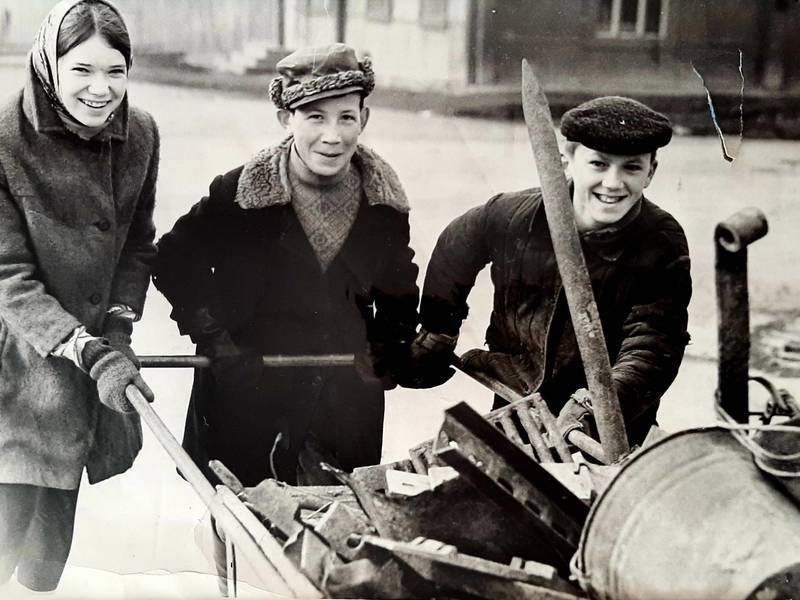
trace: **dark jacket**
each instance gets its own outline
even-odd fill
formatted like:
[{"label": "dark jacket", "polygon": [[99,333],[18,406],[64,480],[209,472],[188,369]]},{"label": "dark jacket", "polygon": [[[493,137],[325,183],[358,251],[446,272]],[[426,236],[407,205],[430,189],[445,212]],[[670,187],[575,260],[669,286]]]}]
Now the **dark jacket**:
[{"label": "dark jacket", "polygon": [[[557,266],[539,189],[498,195],[452,222],[440,236],[427,270],[421,308],[422,326],[430,331],[456,334],[467,313],[467,297],[478,273],[489,262],[494,289],[494,306],[485,340],[491,350],[526,356],[526,366],[538,388],[556,414],[574,390],[587,386]],[[644,198],[618,224],[580,236],[612,366],[612,372],[631,442],[640,443],[655,420],[660,398],[676,376],[687,341],[687,307],[691,294],[690,264],[685,236],[676,219]]]},{"label": "dark jacket", "polygon": [[124,103],[111,123],[96,139],[85,141],[66,131],[54,110],[48,105],[37,78],[30,74],[24,90],[0,110],[0,481],[74,490],[78,486],[84,466],[92,483],[128,469],[141,446],[141,427],[138,416],[120,414],[99,404],[95,383],[69,361],[48,355],[79,323],[85,325],[89,332],[99,336],[108,306],[114,303],[128,304],[141,314],[150,277],[150,262],[155,254],[153,214],[159,152],[159,134],[151,116]]},{"label": "dark jacket", "polygon": [[[265,355],[360,353],[367,349],[367,341],[411,340],[417,323],[417,270],[409,244],[408,202],[393,170],[370,150],[360,145],[353,160],[364,181],[361,206],[344,246],[324,273],[293,209],[285,184],[290,140],[261,152],[249,163],[213,180],[209,195],[178,220],[172,230],[161,238],[154,282],[173,305],[172,315],[183,333],[191,333],[190,317],[199,307],[206,307],[237,344]],[[292,451],[297,450],[323,403],[341,402],[328,426],[341,429],[335,448],[328,448],[345,468],[379,462],[382,436],[383,390],[374,380],[361,382],[353,368],[267,369],[262,386],[238,397],[225,397],[209,371],[196,373],[184,440],[185,447],[203,469],[208,458],[221,458],[243,481],[256,482],[270,475],[267,458],[277,433],[291,434]],[[348,397],[331,400],[337,394]]]}]

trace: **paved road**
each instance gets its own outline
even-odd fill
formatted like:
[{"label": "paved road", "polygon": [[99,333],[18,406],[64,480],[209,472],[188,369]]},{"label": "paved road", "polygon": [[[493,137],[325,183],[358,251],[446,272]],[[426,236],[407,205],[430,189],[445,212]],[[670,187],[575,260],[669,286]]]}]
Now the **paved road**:
[{"label": "paved road", "polygon": [[[731,164],[723,160],[717,138],[678,138],[659,154],[660,167],[648,195],[684,224],[692,252],[695,292],[691,307],[691,328],[694,341],[677,382],[666,396],[660,418],[662,425],[672,430],[711,421],[714,383],[715,305],[714,301],[712,235],[715,223],[743,206],[760,205],[770,221],[770,235],[750,251],[753,304],[763,321],[797,309],[800,207],[796,190],[800,188],[800,143],[770,140],[731,141],[738,160]],[[207,563],[194,541],[204,536],[204,508],[188,487],[177,478],[169,460],[151,436],[146,435],[144,452],[130,473],[102,484],[82,488],[74,549],[59,597],[136,598],[214,597],[213,579],[186,573],[207,571]],[[537,178],[523,124],[443,117],[376,108],[363,139],[395,166],[412,200],[412,239],[423,272],[438,233],[452,218],[498,192],[537,185]],[[132,101],[153,113],[161,128],[162,157],[156,222],[161,234],[202,195],[213,177],[243,162],[260,148],[279,140],[283,134],[267,101],[220,93],[134,82],[131,88]],[[401,459],[408,447],[435,434],[443,408],[464,399],[480,410],[488,409],[489,396],[470,381],[457,377],[443,387],[425,392],[399,391],[389,394],[384,460]],[[188,341],[178,336],[164,299],[152,290],[144,320],[137,329],[133,345],[141,354],[190,352]],[[156,408],[176,435],[180,435],[191,374],[177,371],[153,371],[146,374],[157,395]],[[471,315],[462,333],[459,349],[481,345],[492,299],[485,272],[471,297]],[[20,86],[23,70],[3,65],[0,69],[0,96]],[[164,576],[168,572],[184,572],[183,576]]]}]

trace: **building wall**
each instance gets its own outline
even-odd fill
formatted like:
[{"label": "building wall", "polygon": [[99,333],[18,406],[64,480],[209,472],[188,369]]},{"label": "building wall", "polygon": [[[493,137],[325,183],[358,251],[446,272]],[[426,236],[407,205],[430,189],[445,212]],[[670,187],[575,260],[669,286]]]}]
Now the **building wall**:
[{"label": "building wall", "polygon": [[[739,85],[739,50],[747,84],[773,81],[776,86],[800,80],[800,4],[791,0],[661,0],[667,13],[664,34],[659,40],[611,39],[598,35],[598,16],[603,3],[620,0],[447,0],[447,23],[425,27],[420,21],[421,0],[394,0],[391,20],[379,23],[367,15],[368,0],[116,0],[131,30],[136,55],[151,52],[186,52],[191,62],[224,68],[225,60],[250,61],[279,46],[279,6],[284,5],[284,49],[332,43],[339,37],[337,10],[346,5],[345,41],[373,59],[379,86],[415,89],[460,89],[469,83],[518,85],[521,58],[528,58],[548,89],[602,92],[638,90],[667,94],[699,82],[691,67],[696,67],[712,90]],[[0,0],[0,45],[27,51],[40,22],[56,0]],[[478,16],[476,30],[471,31],[470,16],[473,9]],[[469,56],[471,42],[474,61]]]},{"label": "building wall", "polygon": [[764,44],[760,38],[762,19],[773,0],[754,2],[750,0],[662,0],[666,15],[664,34],[660,39],[612,39],[598,33],[601,0],[491,0],[486,3],[485,19],[486,47],[479,70],[481,83],[518,83],[521,57],[529,58],[546,87],[579,91],[583,89],[609,93],[639,89],[644,92],[666,93],[700,83],[692,71],[693,64],[711,85],[732,86],[741,84],[739,72],[739,48],[742,52],[745,79],[752,79],[758,53]]},{"label": "building wall", "polygon": [[40,24],[46,14],[55,3],[51,0],[0,0],[0,17],[5,24],[0,37],[0,44],[9,47],[24,49],[30,48]]},{"label": "building wall", "polygon": [[[387,22],[377,22],[367,17],[367,0],[348,0],[344,41],[354,47],[360,55],[368,55],[372,58],[376,73],[377,85],[413,89],[460,87],[467,84],[467,59],[466,55],[468,0],[447,0],[447,22],[445,26],[424,27],[420,25],[420,0],[394,0],[391,19]],[[337,41],[336,12],[337,1],[331,0],[325,3],[329,10],[325,15],[314,0],[290,0],[287,4],[287,29],[286,46],[290,49],[306,45],[321,45]]]},{"label": "building wall", "polygon": [[[252,40],[261,41],[265,44],[277,45],[278,36],[276,13],[278,0],[115,0],[115,4],[123,14],[132,38],[135,53],[154,52],[184,52],[204,55],[233,53]],[[0,16],[5,8],[9,11],[10,25],[3,41],[8,45],[29,47],[41,22],[56,0],[0,0]]]},{"label": "building wall", "polygon": [[135,37],[140,47],[160,51],[180,51],[190,53],[229,53],[241,49],[247,42],[255,40],[276,44],[278,37],[276,13],[278,0],[116,0],[117,5],[126,12],[131,32]]},{"label": "building wall", "polygon": [[468,0],[448,0],[447,21],[443,27],[423,27],[420,23],[420,0],[395,0],[393,17],[391,23],[377,23],[369,21],[366,14],[366,0],[351,0],[347,34],[349,44],[371,55],[375,66],[377,80],[380,85],[418,89],[432,87],[456,88],[466,85],[467,79]]},{"label": "building wall", "polygon": [[285,45],[289,50],[304,46],[317,46],[330,44],[337,41],[337,12],[339,4],[338,0],[287,0],[285,9],[286,29]]}]

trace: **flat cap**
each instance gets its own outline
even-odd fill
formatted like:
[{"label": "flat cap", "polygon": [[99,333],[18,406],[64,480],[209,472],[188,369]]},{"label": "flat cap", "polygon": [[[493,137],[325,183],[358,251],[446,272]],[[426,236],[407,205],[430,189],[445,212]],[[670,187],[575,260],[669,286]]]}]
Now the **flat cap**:
[{"label": "flat cap", "polygon": [[585,102],[567,111],[562,117],[560,130],[567,140],[578,142],[591,149],[612,154],[633,155],[648,153],[666,145],[670,142],[672,134],[671,123],[666,116],[633,99],[617,96],[604,96]]},{"label": "flat cap", "polygon": [[277,76],[270,82],[269,93],[274,104],[281,109],[293,109],[320,99],[346,95],[357,91],[365,97],[374,89],[374,75],[369,57],[359,62],[353,48],[344,44],[338,43],[326,46],[300,49],[280,60],[276,65]]}]

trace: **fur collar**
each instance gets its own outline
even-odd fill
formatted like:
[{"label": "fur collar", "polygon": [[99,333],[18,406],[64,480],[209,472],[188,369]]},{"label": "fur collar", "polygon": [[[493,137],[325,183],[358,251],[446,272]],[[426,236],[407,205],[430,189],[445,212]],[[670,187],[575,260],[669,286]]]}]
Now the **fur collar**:
[{"label": "fur collar", "polygon": [[[289,152],[293,138],[290,136],[278,145],[261,150],[245,165],[238,182],[235,202],[245,209],[255,209],[290,203],[288,176],[288,166]],[[363,189],[370,206],[385,205],[403,213],[408,213],[410,209],[407,198],[397,175],[391,167],[371,149],[359,144],[352,160],[361,173]]]}]

